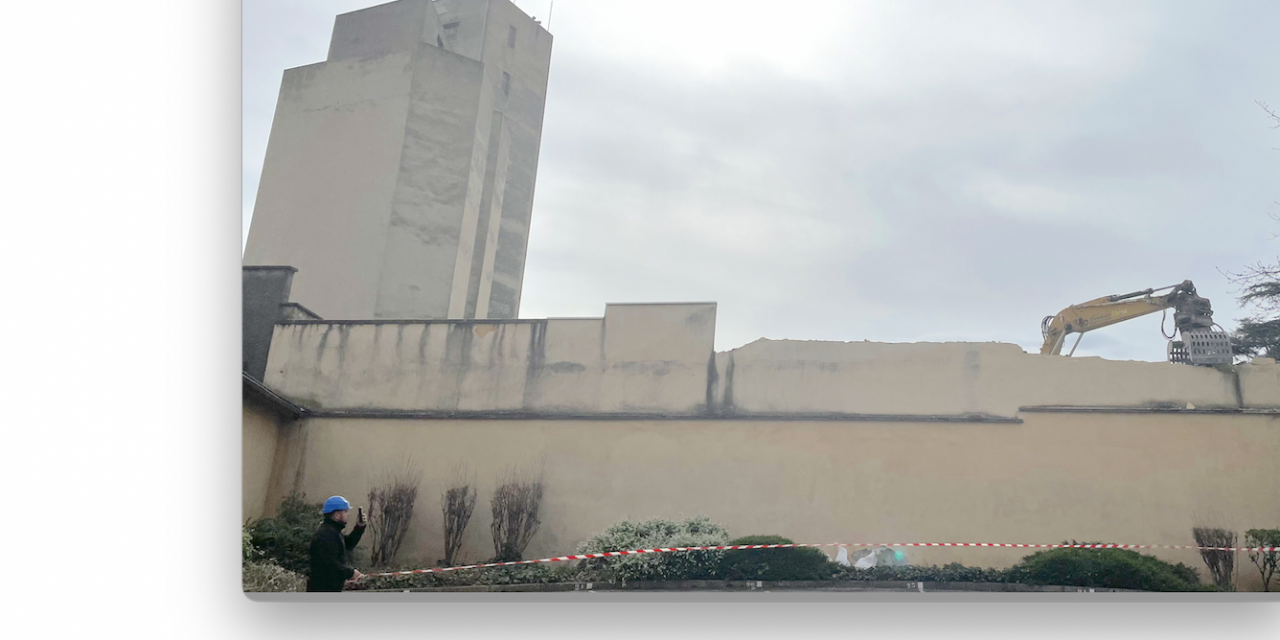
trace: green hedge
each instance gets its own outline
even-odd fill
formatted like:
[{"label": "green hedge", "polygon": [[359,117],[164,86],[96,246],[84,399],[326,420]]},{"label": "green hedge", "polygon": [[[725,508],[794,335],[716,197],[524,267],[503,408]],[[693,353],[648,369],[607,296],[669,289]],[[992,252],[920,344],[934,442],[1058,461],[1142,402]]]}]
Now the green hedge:
[{"label": "green hedge", "polygon": [[282,567],[253,545],[250,527],[247,523],[242,527],[242,574],[243,592],[299,592],[306,590],[306,576]]},{"label": "green hedge", "polygon": [[841,567],[839,579],[870,581],[893,580],[933,582],[989,582],[1127,589],[1159,592],[1182,591],[1216,591],[1213,586],[1200,584],[1195,570],[1184,564],[1172,564],[1127,549],[1071,549],[1065,548],[1038,552],[1025,557],[1019,564],[1004,570],[970,567],[953,563],[942,567],[932,566],[878,567],[867,569]]},{"label": "green hedge", "polygon": [[[1128,550],[1110,549],[1057,549],[1033,554],[1009,569],[991,569],[951,563],[944,566],[907,566],[860,569],[836,565],[815,549],[728,550],[714,568],[703,564],[683,577],[670,574],[654,579],[673,580],[711,579],[784,581],[789,580],[826,580],[1006,583],[1129,589],[1148,591],[1216,591],[1214,586],[1199,584],[1194,570],[1183,564],[1172,564]],[[358,584],[358,589],[399,589],[456,586],[545,583],[611,580],[615,575],[583,562],[560,562],[366,580]],[[735,540],[731,544],[788,544],[776,536],[754,536]],[[789,554],[800,561],[770,561],[768,554]],[[603,564],[621,559],[637,559],[645,556],[599,560]],[[822,555],[819,560],[808,551]]]},{"label": "green hedge", "polygon": [[[856,568],[841,566],[829,561],[825,553],[813,548],[793,548],[649,554],[576,562],[562,562],[361,580],[356,589],[394,589],[457,586],[624,580],[719,580],[811,581],[818,580],[956,582],[992,582],[1158,591],[1216,591],[1215,586],[1200,584],[1196,570],[1184,564],[1173,564],[1127,549],[1056,549],[1036,552],[1009,569],[990,569],[960,565]],[[308,543],[320,521],[320,505],[306,503],[303,495],[291,495],[282,502],[276,517],[253,522],[246,527],[249,543],[245,552],[246,590],[288,590],[306,577]],[[790,544],[790,539],[771,535],[746,536],[729,541],[724,528],[702,517],[677,522],[658,519],[640,522],[621,521],[579,546],[580,553],[663,547]],[[250,581],[266,587],[250,589]]]},{"label": "green hedge", "polygon": [[961,582],[996,583],[1009,581],[1004,570],[965,566],[957,563],[953,563],[940,567],[935,565],[927,566],[880,566],[864,569],[841,566],[836,578],[842,580],[865,581],[902,581],[925,582]]},{"label": "green hedge", "polygon": [[[729,537],[723,527],[702,516],[677,522],[663,519],[655,519],[639,522],[623,521],[615,524],[580,545],[578,553],[593,553],[653,548],[719,546],[728,544]],[[592,580],[603,581],[616,580],[627,581],[640,580],[653,581],[714,579],[724,551],[692,551],[621,556],[604,559],[584,561],[584,568]]]},{"label": "green hedge", "polygon": [[[814,548],[784,548],[780,549],[734,550],[726,551],[716,574],[718,578],[729,580],[759,580],[778,581],[801,580],[831,580],[841,567],[830,561],[822,551]],[[792,540],[774,535],[758,535],[739,538],[731,541],[730,545],[750,545],[791,544]]]},{"label": "green hedge", "polygon": [[263,557],[288,570],[304,574],[309,573],[309,544],[323,518],[321,503],[306,503],[305,494],[293,493],[281,501],[275,517],[256,520],[246,525],[252,546],[261,551]]},{"label": "green hedge", "polygon": [[[586,578],[577,562],[559,562],[548,564],[543,563],[482,569],[472,569],[441,573],[415,574],[403,576],[367,578],[356,583],[350,590],[431,588],[457,586],[523,584],[573,582]],[[371,571],[386,572],[397,570],[416,569],[422,567],[403,567],[398,569],[379,568]]]},{"label": "green hedge", "polygon": [[1024,558],[1022,562],[1008,570],[1006,581],[1030,584],[1114,588],[1153,591],[1215,591],[1215,587],[1200,584],[1195,569],[1181,563],[1175,565],[1128,549],[1078,549],[1064,548],[1038,552]]}]

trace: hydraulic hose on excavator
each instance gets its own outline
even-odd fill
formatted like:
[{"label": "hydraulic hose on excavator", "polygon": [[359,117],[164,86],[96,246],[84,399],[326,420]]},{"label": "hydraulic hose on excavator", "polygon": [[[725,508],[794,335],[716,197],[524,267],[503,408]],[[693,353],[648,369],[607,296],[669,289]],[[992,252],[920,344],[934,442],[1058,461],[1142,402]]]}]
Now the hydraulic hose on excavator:
[{"label": "hydraulic hose on excavator", "polygon": [[[1210,300],[1198,295],[1192,281],[1186,280],[1180,284],[1104,297],[1068,307],[1056,315],[1045,317],[1041,324],[1044,341],[1041,351],[1042,355],[1060,355],[1067,336],[1075,332],[1078,336],[1067,356],[1073,355],[1084,333],[1159,311],[1174,310],[1175,334],[1180,333],[1183,339],[1169,342],[1169,361],[1196,364],[1218,364],[1231,362],[1230,344],[1225,332],[1215,331]],[[1154,295],[1157,291],[1172,290],[1165,295]]]}]

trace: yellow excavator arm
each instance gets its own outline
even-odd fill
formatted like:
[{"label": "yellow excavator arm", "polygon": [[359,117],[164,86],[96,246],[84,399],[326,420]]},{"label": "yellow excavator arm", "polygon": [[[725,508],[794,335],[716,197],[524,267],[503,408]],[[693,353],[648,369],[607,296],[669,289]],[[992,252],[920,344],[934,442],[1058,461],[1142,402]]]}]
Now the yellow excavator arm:
[{"label": "yellow excavator arm", "polygon": [[[1181,329],[1185,323],[1188,328],[1205,326],[1212,321],[1203,312],[1208,309],[1208,301],[1197,296],[1192,282],[1188,280],[1180,284],[1156,289],[1148,289],[1127,294],[1108,296],[1071,306],[1054,316],[1046,317],[1042,323],[1043,344],[1040,354],[1045,355],[1060,355],[1067,335],[1073,333],[1081,334],[1141,316],[1171,308],[1178,310],[1175,319]],[[1170,293],[1158,296],[1152,294],[1167,289],[1173,289]]]}]

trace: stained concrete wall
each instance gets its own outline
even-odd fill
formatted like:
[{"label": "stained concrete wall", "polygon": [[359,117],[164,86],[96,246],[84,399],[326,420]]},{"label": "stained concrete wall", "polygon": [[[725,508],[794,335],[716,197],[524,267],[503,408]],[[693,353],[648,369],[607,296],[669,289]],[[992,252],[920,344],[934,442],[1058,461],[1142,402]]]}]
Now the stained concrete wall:
[{"label": "stained concrete wall", "polygon": [[337,17],[327,62],[285,71],[244,258],[245,264],[287,264],[298,268],[293,297],[323,317],[336,319],[517,317],[551,46],[551,35],[507,0],[402,0]]},{"label": "stained concrete wall", "polygon": [[1022,407],[1065,405],[1088,407],[1273,408],[1280,407],[1280,364],[1261,364],[1219,368],[1027,354],[1016,345],[992,343],[852,343],[761,340],[728,352],[713,353],[715,305],[707,304],[609,305],[603,318],[497,322],[293,323],[277,326],[266,374],[267,385],[290,397],[327,410],[368,409],[403,411],[648,412],[675,415],[746,416],[784,414],[935,416],[983,415],[1010,418]]},{"label": "stained concrete wall", "polygon": [[[411,456],[424,471],[418,506],[400,561],[427,567],[443,557],[439,495],[456,464],[466,463],[479,481],[480,500],[464,539],[461,562],[492,557],[487,504],[499,476],[513,465],[544,469],[546,491],[539,529],[525,557],[564,555],[589,536],[622,519],[705,515],[727,527],[732,535],[779,534],[803,542],[961,542],[1058,543],[1066,540],[1193,545],[1190,530],[1198,513],[1239,531],[1280,524],[1280,417],[1256,415],[1024,413],[1021,423],[991,424],[892,423],[839,420],[637,420],[521,420],[311,419],[289,440],[296,455],[279,473],[313,498],[341,493],[361,505],[376,475]],[[1015,563],[1028,552],[1014,549],[905,549],[908,560],[916,564],[949,563],[1001,567]],[[1202,561],[1191,551],[1153,550],[1152,555],[1202,569]],[[1258,589],[1258,578],[1242,555],[1240,576],[1243,589]]]},{"label": "stained concrete wall", "polygon": [[434,318],[461,317],[459,313],[450,314],[451,307],[457,306],[455,288],[466,283],[465,275],[454,272],[474,231],[480,184],[477,174],[484,175],[483,151],[487,136],[488,115],[478,108],[488,90],[484,84],[482,63],[424,44],[415,56],[411,104],[405,126],[397,182],[377,286],[377,306],[369,313],[345,318]]},{"label": "stained concrete wall", "polygon": [[393,53],[414,51],[421,43],[436,45],[440,30],[438,12],[430,1],[424,0],[412,0],[387,3],[343,14],[336,17],[327,60],[332,61],[348,59],[377,57]]},{"label": "stained concrete wall", "polygon": [[706,409],[714,341],[715,307],[712,303],[651,305],[608,305],[604,318],[493,322],[289,323],[277,325],[265,381],[274,390],[311,407],[330,410],[365,409],[401,411],[639,412],[694,413]]},{"label": "stained concrete wall", "polygon": [[377,305],[377,295],[400,164],[414,68],[410,52],[368,59],[356,59],[305,66],[285,72],[269,139],[253,217],[243,259],[245,265],[290,265],[300,270],[293,279],[293,299],[326,318],[373,318]]},{"label": "stained concrete wall", "polygon": [[[426,470],[422,505],[404,557],[430,566],[441,556],[437,497],[446,474],[462,462],[475,472],[486,500],[498,475],[514,465],[545,470],[548,493],[540,532],[528,555],[562,554],[618,519],[709,515],[740,535],[774,533],[805,541],[1058,543],[1064,540],[1186,545],[1198,516],[1241,530],[1280,524],[1280,366],[1265,358],[1249,365],[1216,368],[1031,355],[1012,345],[989,343],[902,344],[759,341],[728,352],[714,353],[715,304],[608,305],[603,318],[491,321],[347,323],[296,322],[277,325],[266,375],[267,386],[311,409],[277,448],[266,502],[273,504],[295,487],[313,496],[366,496],[370,478],[410,457]],[[1024,554],[1004,549],[908,550],[911,562],[1008,566]],[[472,560],[490,557],[486,511],[479,508],[472,523],[465,552]],[[1201,566],[1192,552],[1156,551],[1161,558]],[[1255,579],[1245,566],[1243,586]]]},{"label": "stained concrete wall", "polygon": [[717,356],[716,403],[727,412],[752,413],[795,412],[840,412],[882,414],[957,414],[980,413],[1012,417],[1020,407],[1048,405],[1111,406],[1246,407],[1280,407],[1280,365],[1266,364],[1216,368],[1133,361],[1112,361],[1094,357],[1043,356],[1024,352],[1018,345],[995,343],[894,343],[761,340]]},{"label": "stained concrete wall", "polygon": [[495,87],[493,112],[500,115],[502,144],[495,148],[503,172],[491,181],[493,194],[487,227],[479,226],[485,241],[484,258],[476,264],[481,267],[474,314],[463,317],[490,318],[516,318],[518,313],[532,209],[549,72],[552,38],[546,30],[506,0],[490,2],[485,43],[487,80]]},{"label": "stained concrete wall", "polygon": [[246,393],[242,406],[242,520],[249,518],[255,519],[263,516],[275,461],[278,436],[283,420],[278,414],[253,399]]}]

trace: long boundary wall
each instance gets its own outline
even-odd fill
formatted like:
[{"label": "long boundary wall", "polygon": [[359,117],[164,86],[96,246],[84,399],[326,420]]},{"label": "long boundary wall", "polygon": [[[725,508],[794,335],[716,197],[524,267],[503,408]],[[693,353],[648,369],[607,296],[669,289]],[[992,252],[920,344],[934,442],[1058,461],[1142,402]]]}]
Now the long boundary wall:
[{"label": "long boundary wall", "polygon": [[[1028,412],[1018,421],[1003,423],[928,423],[857,421],[700,420],[468,420],[357,418],[313,418],[281,446],[288,448],[281,475],[292,482],[274,487],[273,498],[294,487],[316,500],[339,493],[360,504],[383,471],[411,458],[424,472],[414,524],[400,556],[427,568],[443,557],[439,496],[456,464],[463,463],[475,474],[480,497],[462,549],[467,561],[492,557],[488,500],[501,475],[513,466],[544,471],[546,492],[540,528],[526,556],[543,557],[573,552],[579,543],[618,520],[705,515],[725,525],[733,535],[776,534],[806,542],[986,542],[1056,543],[1068,540],[1122,543],[1194,544],[1189,531],[1199,516],[1239,530],[1280,524],[1280,468],[1274,462],[1280,447],[1280,416],[1209,414]],[[982,566],[1008,566],[1026,553],[1015,549],[906,549],[908,560],[917,564],[957,562]],[[1203,564],[1192,551],[1154,551],[1155,556],[1200,568]],[[1257,575],[1241,556],[1242,587],[1248,588]]]},{"label": "long boundary wall", "polygon": [[[619,519],[706,515],[727,526],[734,535],[777,534],[809,542],[965,542],[1191,544],[1191,526],[1207,520],[1239,530],[1280,526],[1280,367],[1262,358],[1256,364],[1216,368],[1029,355],[1014,345],[987,343],[902,344],[759,341],[729,352],[714,353],[714,303],[609,306],[603,318],[502,321],[286,322],[276,326],[264,382],[273,391],[305,408],[301,419],[280,433],[265,498],[267,513],[288,491],[301,490],[314,500],[341,493],[359,505],[382,474],[411,459],[424,473],[413,529],[401,553],[402,561],[431,567],[443,556],[439,494],[459,464],[473,472],[481,496],[462,550],[467,560],[492,557],[487,502],[500,476],[513,468],[544,472],[547,492],[540,529],[526,555],[560,555]],[[912,549],[910,562],[1008,566],[1024,553],[997,549]],[[1155,551],[1156,556],[1202,567],[1193,551]],[[1242,588],[1255,587],[1256,575],[1244,556],[1239,559]]]}]

